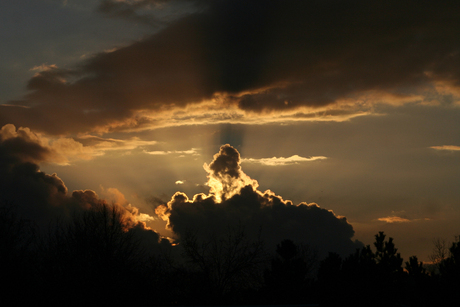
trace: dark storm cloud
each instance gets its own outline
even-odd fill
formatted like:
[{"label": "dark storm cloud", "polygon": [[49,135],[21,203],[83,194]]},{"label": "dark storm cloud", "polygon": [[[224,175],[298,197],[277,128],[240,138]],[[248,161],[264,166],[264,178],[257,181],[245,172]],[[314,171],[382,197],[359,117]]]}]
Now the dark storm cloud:
[{"label": "dark storm cloud", "polygon": [[[223,234],[230,228],[242,226],[252,238],[260,232],[262,238],[270,249],[286,238],[299,242],[305,242],[317,248],[321,256],[326,255],[328,251],[334,251],[345,254],[352,252],[361,243],[352,241],[354,233],[353,227],[348,223],[345,217],[338,217],[331,211],[321,208],[315,204],[302,203],[296,206],[290,201],[286,201],[269,190],[263,193],[256,189],[257,183],[244,174],[239,165],[240,157],[238,151],[229,145],[224,145],[209,166],[205,167],[209,173],[209,179],[208,184],[211,188],[211,195],[198,194],[191,200],[183,193],[177,192],[167,205],[159,205],[156,210],[157,214],[167,221],[171,230],[181,237],[191,231],[196,232],[205,237],[210,234]],[[233,180],[234,184],[228,183]]]},{"label": "dark storm cloud", "polygon": [[[136,126],[142,122],[142,117],[136,117],[136,110],[166,110],[211,98],[217,93],[226,93],[227,103],[236,103],[241,109],[253,111],[293,109],[302,106],[325,106],[345,98],[355,98],[369,91],[403,96],[412,93],[419,95],[434,88],[434,80],[455,88],[460,86],[460,40],[460,3],[456,1],[393,1],[377,2],[360,0],[352,1],[223,1],[197,1],[208,8],[185,15],[150,37],[109,53],[101,53],[72,70],[57,70],[39,73],[29,81],[30,92],[21,103],[31,108],[1,107],[0,124],[13,121],[21,125],[34,126],[52,133],[86,130],[132,119],[129,125]],[[123,2],[103,1],[99,10],[114,14],[122,12],[116,7],[123,6],[128,11],[157,1]]]}]

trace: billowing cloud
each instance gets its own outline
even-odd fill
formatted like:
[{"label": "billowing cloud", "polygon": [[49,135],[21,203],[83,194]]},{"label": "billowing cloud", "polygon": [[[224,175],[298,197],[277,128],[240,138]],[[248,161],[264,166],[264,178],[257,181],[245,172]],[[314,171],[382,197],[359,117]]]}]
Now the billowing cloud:
[{"label": "billowing cloud", "polygon": [[305,242],[317,248],[322,256],[326,255],[328,251],[334,251],[345,254],[352,252],[361,243],[352,241],[354,233],[353,227],[348,223],[346,218],[335,215],[332,211],[321,208],[315,203],[302,203],[295,205],[290,201],[282,198],[269,190],[262,192],[257,190],[258,183],[243,172],[240,165],[241,159],[238,151],[229,145],[223,145],[209,165],[205,164],[205,168],[208,173],[208,185],[210,189],[210,195],[198,194],[191,199],[183,193],[177,192],[167,204],[161,204],[157,206],[156,211],[157,215],[166,221],[169,227],[179,238],[191,231],[197,232],[206,237],[210,233],[223,233],[233,227],[244,227],[251,237],[259,233],[270,249],[284,239],[288,238],[298,242]]},{"label": "billowing cloud", "polygon": [[240,156],[238,151],[229,145],[221,146],[219,153],[215,154],[212,162],[208,166],[205,162],[204,167],[208,174],[208,180],[207,184],[210,188],[210,192],[218,201],[228,199],[240,191],[244,187],[249,185],[255,188],[259,187],[257,181],[252,179],[241,170],[240,163]]},{"label": "billowing cloud", "polygon": [[309,162],[319,160],[327,159],[327,157],[321,156],[306,157],[302,157],[298,155],[293,155],[293,156],[285,158],[286,157],[259,158],[261,159],[252,158],[248,158],[242,159],[241,163],[242,162],[253,163],[257,163],[268,166],[278,166],[296,164],[303,162]]},{"label": "billowing cloud", "polygon": [[460,151],[460,146],[452,145],[444,145],[440,146],[435,146],[429,147],[436,150],[451,151]]},{"label": "billowing cloud", "polygon": [[138,208],[130,204],[119,190],[114,188],[107,189],[103,189],[103,192],[106,197],[101,199],[93,190],[79,190],[73,191],[71,196],[68,202],[78,205],[79,208],[88,209],[93,207],[102,205],[115,206],[121,213],[126,225],[130,228],[136,227],[140,223],[141,227],[147,229],[146,222],[152,221],[154,217],[144,213],[141,213]]},{"label": "billowing cloud", "polygon": [[52,149],[42,146],[40,138],[28,129],[24,128],[16,130],[13,125],[5,125],[0,131],[0,196],[4,202],[9,203],[18,204],[19,210],[25,217],[45,223],[48,218],[62,213],[59,208],[61,204],[67,200],[67,188],[62,180],[55,174],[50,175],[40,172],[37,163],[49,160],[53,155]]},{"label": "billowing cloud", "polygon": [[61,179],[55,174],[50,175],[40,171],[38,163],[48,160],[54,156],[53,148],[42,145],[43,140],[27,128],[15,129],[14,125],[5,125],[0,131],[0,205],[8,205],[13,206],[20,217],[33,221],[43,231],[47,231],[52,223],[58,219],[63,223],[74,214],[104,205],[116,207],[121,214],[127,227],[126,231],[133,229],[138,233],[143,229],[149,233],[148,237],[156,239],[150,244],[157,244],[160,239],[159,235],[146,226],[146,222],[153,220],[152,216],[140,212],[138,208],[130,204],[119,190],[111,188],[102,190],[106,195],[106,199],[99,197],[93,190],[76,190],[69,195],[67,187]]},{"label": "billowing cloud", "polygon": [[[27,85],[29,92],[23,99],[0,106],[0,126],[10,122],[56,134],[155,127],[173,112],[193,106],[200,109],[202,105],[208,116],[217,119],[209,108],[209,104],[226,117],[232,118],[233,113],[224,112],[229,106],[239,111],[236,115],[255,120],[260,113],[278,119],[288,113],[288,119],[294,119],[293,113],[299,112],[298,120],[321,119],[334,112],[347,113],[349,117],[370,112],[374,103],[419,103],[430,104],[453,103],[460,87],[459,60],[460,5],[451,2],[387,1],[383,4],[361,0],[350,2],[310,1],[247,1],[239,0],[209,1],[144,1],[103,1],[99,10],[109,15],[135,19],[148,18],[139,11],[165,4],[173,8],[182,5],[198,5],[200,9],[188,10],[149,37],[110,52],[102,52],[72,68],[61,68],[49,66],[30,79]],[[197,111],[190,122],[201,123],[203,112]]]},{"label": "billowing cloud", "polygon": [[38,135],[32,132],[27,128],[21,128],[17,130],[14,125],[9,124],[2,127],[0,131],[0,141],[2,145],[2,158],[1,162],[6,163],[14,161],[7,161],[13,158],[15,163],[28,162],[34,163],[47,160],[52,153],[50,148],[43,147],[43,142]]}]

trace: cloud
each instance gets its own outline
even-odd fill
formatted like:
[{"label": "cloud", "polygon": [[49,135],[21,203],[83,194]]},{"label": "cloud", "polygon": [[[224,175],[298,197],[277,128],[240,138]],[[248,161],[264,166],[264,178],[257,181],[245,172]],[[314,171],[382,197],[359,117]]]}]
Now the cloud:
[{"label": "cloud", "polygon": [[58,220],[65,223],[73,214],[79,213],[104,205],[116,207],[121,213],[128,228],[125,230],[135,229],[136,234],[144,230],[150,234],[143,236],[157,239],[150,242],[142,242],[142,244],[159,244],[160,236],[146,226],[146,222],[151,221],[154,217],[140,212],[138,208],[129,203],[120,191],[114,188],[102,189],[107,198],[100,198],[93,190],[76,190],[69,195],[68,190],[64,182],[55,174],[50,175],[40,171],[38,163],[51,159],[55,154],[52,147],[47,146],[39,136],[26,127],[17,129],[12,125],[5,125],[0,131],[0,205],[10,205],[14,207],[20,218],[27,219],[34,222],[44,232],[50,230],[49,225]]},{"label": "cloud", "polygon": [[167,227],[173,231],[179,238],[191,231],[197,232],[204,237],[210,233],[223,233],[230,227],[242,226],[251,238],[260,233],[268,248],[272,248],[282,240],[288,238],[298,242],[308,243],[317,248],[322,256],[326,255],[328,251],[334,251],[345,254],[352,252],[361,243],[352,241],[354,233],[353,227],[348,223],[346,218],[335,215],[332,211],[321,208],[315,203],[302,203],[295,205],[290,201],[282,198],[269,190],[262,192],[257,190],[258,183],[243,172],[240,165],[241,160],[238,151],[229,145],[224,145],[214,157],[212,163],[203,165],[208,174],[209,195],[197,194],[190,200],[186,194],[179,192],[175,193],[167,204],[158,204],[156,208],[156,215],[168,222]]},{"label": "cloud", "polygon": [[302,106],[295,109],[280,110],[275,112],[251,113],[241,109],[236,105],[223,104],[222,99],[226,99],[221,96],[209,100],[194,104],[190,104],[182,108],[172,108],[161,112],[150,110],[145,110],[137,111],[134,116],[143,120],[135,123],[131,120],[127,120],[124,122],[118,122],[116,126],[110,127],[100,130],[101,132],[108,131],[112,129],[118,129],[122,131],[131,132],[146,130],[157,128],[180,126],[193,126],[199,124],[206,125],[230,123],[235,124],[246,124],[255,125],[292,123],[310,121],[325,121],[344,122],[360,116],[368,116],[373,114],[365,104],[360,108],[356,108],[356,103],[349,102],[338,105],[311,108]]},{"label": "cloud", "polygon": [[193,149],[182,151],[148,151],[144,150],[145,153],[152,155],[169,155],[173,154],[180,155],[200,155],[198,152],[199,149],[197,148],[191,148]]},{"label": "cloud", "polygon": [[[156,27],[164,25],[163,26],[185,14],[189,13],[189,14],[197,9],[193,4],[201,2],[198,0],[194,1],[162,0],[102,0],[99,5],[97,11],[111,18],[120,18]],[[192,11],[190,12],[183,12],[184,8]],[[193,5],[184,6],[186,3],[190,3]],[[180,6],[182,10],[176,7]]]},{"label": "cloud", "polygon": [[212,162],[208,166],[205,162],[204,168],[208,173],[208,180],[207,184],[210,188],[210,194],[214,195],[218,201],[227,199],[238,193],[240,189],[248,185],[254,188],[258,187],[257,181],[253,180],[242,171],[240,165],[240,155],[236,149],[227,144],[221,147],[219,153],[215,154]]},{"label": "cloud", "polygon": [[430,148],[437,150],[452,151],[460,151],[460,146],[452,145],[444,145],[440,146],[431,146]]},{"label": "cloud", "polygon": [[[229,145],[224,145],[209,164],[203,165],[208,173],[209,195],[198,194],[191,200],[183,193],[177,192],[168,203],[160,203],[156,208],[157,217],[166,220],[170,228],[179,238],[190,229],[199,231],[220,233],[228,227],[242,223],[250,236],[256,235],[260,229],[264,240],[273,247],[286,237],[298,242],[306,241],[319,249],[322,255],[331,250],[346,254],[353,251],[360,244],[351,240],[355,231],[344,217],[336,216],[332,211],[324,209],[313,203],[302,203],[297,206],[268,190],[263,193],[257,190],[258,183],[243,172],[240,165],[241,161],[238,151]],[[104,205],[114,206],[121,211],[129,231],[137,232],[141,237],[157,239],[147,244],[159,244],[160,238],[158,234],[145,225],[154,218],[141,212],[127,200],[119,190],[113,188],[103,189],[101,198],[93,190],[76,190],[69,194],[64,182],[55,174],[49,175],[40,171],[37,163],[44,161],[52,154],[49,148],[41,145],[39,137],[27,128],[16,129],[11,125],[2,127],[0,135],[0,194],[3,202],[14,204],[20,216],[36,222],[42,229],[46,229],[50,222],[58,218],[69,218],[74,212],[81,212]]]},{"label": "cloud", "polygon": [[406,218],[395,216],[390,216],[386,217],[378,218],[378,221],[382,221],[388,223],[403,223],[410,222],[412,221]]},{"label": "cloud", "polygon": [[[129,228],[132,228],[137,226],[148,229],[145,223],[154,220],[154,217],[144,213],[141,213],[137,207],[135,207],[127,201],[124,195],[116,188],[110,188],[106,189],[102,188],[102,192],[105,198],[100,198],[93,190],[79,190],[73,191],[69,202],[78,204],[79,207],[86,209],[104,204],[114,206],[118,208],[122,214],[124,220]],[[141,223],[141,227],[137,225]]]},{"label": "cloud", "polygon": [[[102,155],[109,151],[127,151],[139,148],[145,148],[157,144],[157,141],[145,141],[136,137],[125,139],[104,138],[90,135],[81,135],[75,138],[61,137],[47,137],[42,134],[33,132],[28,128],[17,128],[11,124],[7,124],[0,129],[0,137],[4,140],[11,140],[11,142],[23,142],[22,146],[35,146],[29,150],[20,148],[21,153],[27,161],[24,155],[28,154],[33,155],[39,155],[35,160],[30,157],[30,162],[40,163],[38,162],[48,162],[63,165],[67,165],[76,160],[89,160]],[[183,153],[195,153],[193,148],[191,151],[184,151]]]},{"label": "cloud", "polygon": [[309,162],[319,160],[327,159],[327,157],[321,156],[316,156],[305,158],[307,157],[302,157],[297,155],[293,155],[293,156],[285,158],[286,157],[282,157],[262,158],[258,159],[252,158],[246,158],[241,160],[241,162],[254,163],[259,163],[263,165],[270,166],[280,166],[287,165],[296,164],[304,162]]},{"label": "cloud", "polygon": [[126,151],[133,150],[139,148],[143,148],[152,146],[157,144],[157,141],[152,140],[148,141],[142,140],[140,138],[136,137],[121,139],[110,138],[106,138],[90,135],[81,135],[75,138],[75,139],[89,150],[91,150],[93,155],[96,156],[102,155],[109,151]]},{"label": "cloud", "polygon": [[40,172],[37,163],[48,160],[53,154],[50,148],[41,145],[41,141],[39,137],[26,128],[15,129],[14,125],[5,125],[0,131],[0,196],[3,201],[12,203],[18,206],[21,215],[42,224],[48,223],[49,219],[65,213],[60,205],[67,200],[67,188],[62,180],[55,174],[50,175]]},{"label": "cloud", "polygon": [[55,69],[59,69],[58,68],[56,64],[47,65],[49,64],[41,64],[43,65],[35,66],[29,71],[35,71],[39,72],[51,70]]},{"label": "cloud", "polygon": [[[51,149],[44,146],[42,141],[39,136],[27,128],[21,128],[17,129],[14,125],[9,124],[2,127],[0,131],[0,141],[2,145],[2,150],[0,153],[3,159],[0,163],[17,163],[26,162],[37,163],[48,159],[52,154]],[[11,159],[15,161],[9,161]]]},{"label": "cloud", "polygon": [[[299,116],[298,120],[314,120],[318,109],[331,112],[348,110],[350,116],[372,112],[372,105],[376,103],[415,103],[436,104],[443,97],[457,93],[460,86],[460,75],[457,69],[460,60],[459,23],[459,6],[450,2],[423,3],[413,0],[403,2],[394,0],[383,3],[363,1],[331,3],[327,1],[247,1],[239,0],[209,1],[103,1],[98,9],[106,14],[132,18],[147,18],[141,12],[151,6],[156,13],[161,5],[185,12],[150,36],[114,51],[96,54],[73,68],[64,69],[55,67],[40,71],[27,82],[29,93],[20,100],[7,102],[30,108],[0,107],[0,126],[10,122],[55,134],[157,127],[158,123],[150,114],[157,114],[159,122],[172,112],[193,106],[209,111],[209,102],[226,117],[234,114],[223,111],[230,106],[237,109],[236,116],[249,119],[268,114],[274,117],[299,110],[308,116]],[[195,112],[195,124],[203,122],[200,112]],[[183,9],[188,5],[199,9]]]}]

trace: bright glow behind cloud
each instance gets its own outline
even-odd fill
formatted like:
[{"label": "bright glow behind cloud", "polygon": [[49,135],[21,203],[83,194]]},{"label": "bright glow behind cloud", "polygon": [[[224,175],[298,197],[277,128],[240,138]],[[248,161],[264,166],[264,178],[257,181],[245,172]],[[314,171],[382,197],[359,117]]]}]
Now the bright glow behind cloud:
[{"label": "bright glow behind cloud", "polygon": [[241,159],[238,151],[228,144],[221,147],[219,153],[214,155],[212,163],[203,165],[208,174],[208,180],[207,185],[211,188],[208,195],[202,193],[196,194],[191,200],[185,193],[176,192],[167,204],[161,203],[156,207],[155,212],[160,218],[167,222],[167,228],[173,231],[179,240],[190,230],[202,233],[205,237],[211,234],[223,234],[229,227],[242,226],[250,237],[260,235],[268,246],[274,246],[282,240],[287,237],[297,242],[307,242],[319,250],[320,254],[324,255],[329,251],[336,250],[341,253],[345,251],[352,251],[361,244],[350,240],[354,233],[353,228],[347,221],[345,217],[335,215],[332,211],[321,208],[315,203],[301,203],[296,205],[269,190],[262,192],[257,189],[258,183],[243,172],[240,165]]}]

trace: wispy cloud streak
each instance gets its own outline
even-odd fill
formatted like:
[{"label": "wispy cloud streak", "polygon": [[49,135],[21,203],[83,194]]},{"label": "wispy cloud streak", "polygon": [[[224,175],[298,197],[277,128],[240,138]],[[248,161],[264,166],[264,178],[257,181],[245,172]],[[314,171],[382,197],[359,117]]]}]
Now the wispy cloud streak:
[{"label": "wispy cloud streak", "polygon": [[430,148],[437,150],[452,151],[460,151],[460,146],[452,145],[444,145],[440,146],[431,146]]},{"label": "wispy cloud streak", "polygon": [[286,157],[258,158],[260,159],[252,158],[246,158],[242,159],[241,163],[257,163],[268,166],[281,166],[301,163],[306,162],[310,162],[314,161],[327,159],[328,158],[324,156],[302,157],[298,155],[293,155],[293,156],[285,158]]},{"label": "wispy cloud streak", "polygon": [[390,216],[386,217],[378,218],[378,221],[380,221],[388,223],[403,223],[412,222],[409,219],[397,216]]}]

